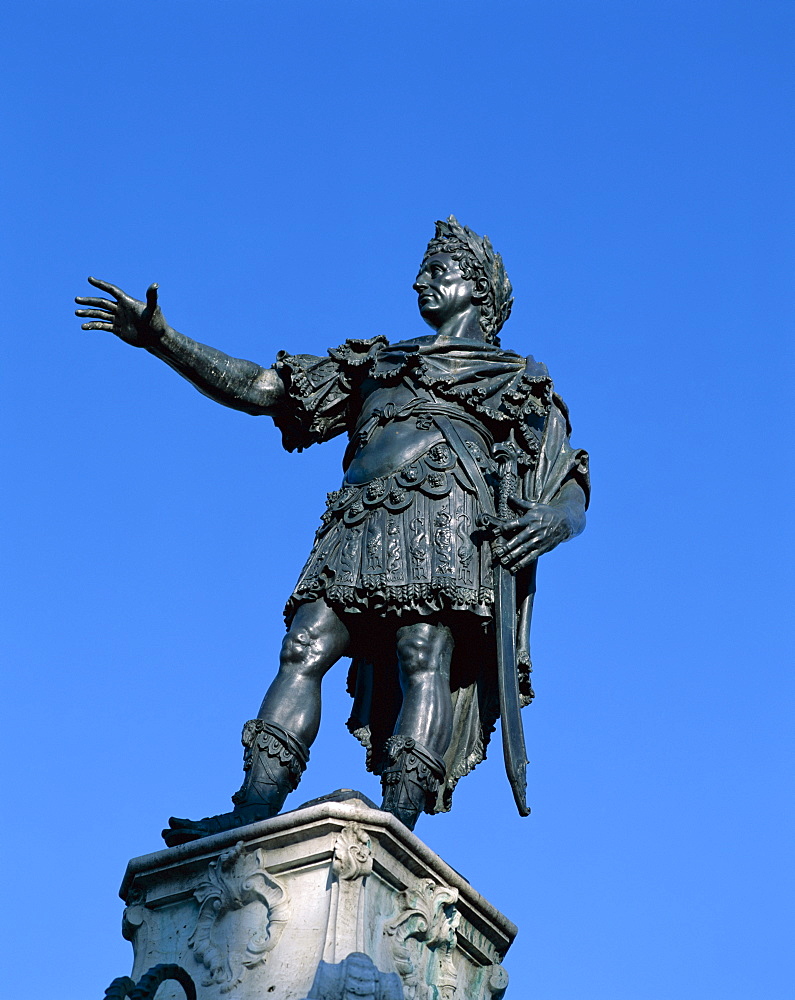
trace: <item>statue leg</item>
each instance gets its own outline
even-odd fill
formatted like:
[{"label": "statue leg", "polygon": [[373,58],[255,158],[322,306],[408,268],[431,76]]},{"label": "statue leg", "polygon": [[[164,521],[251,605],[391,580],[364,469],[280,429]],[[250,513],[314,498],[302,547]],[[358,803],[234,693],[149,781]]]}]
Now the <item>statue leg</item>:
[{"label": "statue leg", "polygon": [[444,780],[445,769],[442,757],[449,745],[452,733],[452,701],[450,689],[450,664],[453,648],[453,638],[449,627],[418,623],[400,628],[397,633],[398,664],[403,703],[393,736],[388,740],[386,750],[389,763],[382,773],[383,800],[382,808],[396,815],[409,829],[413,829],[420,813],[432,809],[440,782]]},{"label": "statue leg", "polygon": [[242,735],[245,777],[242,786],[232,797],[234,811],[194,821],[172,817],[162,835],[169,847],[276,815],[281,809],[288,794],[297,787],[308,760],[309,747],[317,735],[320,719],[320,691],[322,678],[331,666],[345,653],[349,640],[347,627],[323,599],[300,606],[282,645],[279,671],[263,701],[258,718],[245,723]]},{"label": "statue leg", "polygon": [[321,700],[321,681],[326,672],[345,654],[350,638],[347,628],[342,620],[322,598],[311,603],[300,606],[282,645],[279,672],[266,693],[259,712],[259,719],[276,724],[292,733],[308,747],[314,742],[319,729]]}]

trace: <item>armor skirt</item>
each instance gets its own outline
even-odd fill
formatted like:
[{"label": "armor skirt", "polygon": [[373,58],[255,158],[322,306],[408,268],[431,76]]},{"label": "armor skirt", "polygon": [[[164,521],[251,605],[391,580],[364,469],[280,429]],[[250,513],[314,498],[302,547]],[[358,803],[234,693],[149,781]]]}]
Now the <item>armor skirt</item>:
[{"label": "armor skirt", "polygon": [[447,610],[466,611],[490,620],[494,601],[489,547],[478,530],[479,505],[475,489],[450,448],[443,442],[432,447],[426,454],[388,476],[362,484],[343,483],[341,489],[328,495],[328,503],[311,553],[284,611],[288,625],[300,605],[322,597],[340,612],[373,612],[379,616],[411,614],[428,615]]}]

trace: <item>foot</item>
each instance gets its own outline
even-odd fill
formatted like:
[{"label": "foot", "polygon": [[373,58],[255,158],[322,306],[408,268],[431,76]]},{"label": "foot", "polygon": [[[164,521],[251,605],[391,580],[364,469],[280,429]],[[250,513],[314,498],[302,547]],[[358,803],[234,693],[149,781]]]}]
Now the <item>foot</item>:
[{"label": "foot", "polygon": [[167,846],[172,847],[272,817],[279,811],[263,803],[237,807],[231,812],[196,820],[170,817],[168,828],[163,830],[161,834]]}]

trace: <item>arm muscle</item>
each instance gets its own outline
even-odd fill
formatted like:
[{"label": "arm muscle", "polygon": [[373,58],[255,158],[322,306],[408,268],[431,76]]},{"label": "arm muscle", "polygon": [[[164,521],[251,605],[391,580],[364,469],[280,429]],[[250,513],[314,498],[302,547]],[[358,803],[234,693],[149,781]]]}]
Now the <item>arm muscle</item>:
[{"label": "arm muscle", "polygon": [[276,372],[249,361],[232,357],[220,351],[196,342],[167,326],[161,337],[147,349],[167,363],[205,395],[219,403],[255,415],[273,415],[284,394],[284,385]]}]

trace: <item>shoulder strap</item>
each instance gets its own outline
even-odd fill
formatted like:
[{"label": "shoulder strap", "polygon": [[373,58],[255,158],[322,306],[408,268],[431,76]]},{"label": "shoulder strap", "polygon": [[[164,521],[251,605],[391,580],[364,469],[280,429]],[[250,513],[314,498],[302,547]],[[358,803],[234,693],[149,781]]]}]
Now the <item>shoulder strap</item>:
[{"label": "shoulder strap", "polygon": [[475,488],[484,513],[495,515],[495,507],[493,498],[484,477],[482,470],[463,440],[454,424],[445,414],[434,414],[433,419],[448,444],[456,455]]},{"label": "shoulder strap", "polygon": [[[492,494],[485,480],[482,470],[463,440],[459,432],[450,418],[443,413],[432,410],[430,415],[449,446],[455,454],[475,489],[484,513],[495,515],[496,510]],[[415,386],[409,379],[404,378],[403,381],[417,399],[432,403],[436,401],[431,393]]]}]

